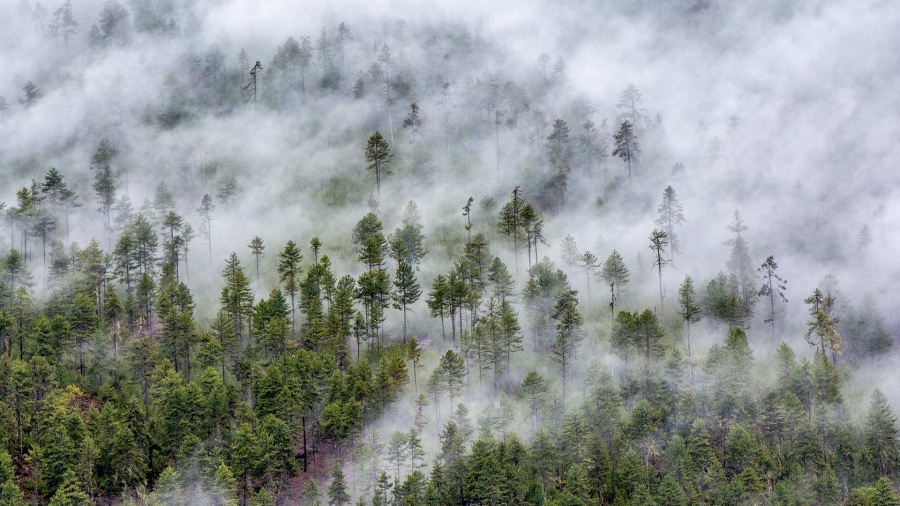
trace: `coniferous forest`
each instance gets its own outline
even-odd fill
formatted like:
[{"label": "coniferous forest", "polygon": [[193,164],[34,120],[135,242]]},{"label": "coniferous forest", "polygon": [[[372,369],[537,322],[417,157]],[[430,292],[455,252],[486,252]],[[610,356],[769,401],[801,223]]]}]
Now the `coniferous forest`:
[{"label": "coniferous forest", "polygon": [[271,506],[900,505],[898,251],[898,82],[896,6],[875,0],[603,1],[460,3],[201,0],[8,0],[0,4],[0,431],[0,506],[160,505]]}]

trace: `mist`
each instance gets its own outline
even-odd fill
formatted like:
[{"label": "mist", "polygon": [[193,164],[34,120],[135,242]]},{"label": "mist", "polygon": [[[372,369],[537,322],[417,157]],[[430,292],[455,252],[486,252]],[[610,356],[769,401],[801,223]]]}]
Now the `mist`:
[{"label": "mist", "polygon": [[[693,279],[703,319],[691,325],[692,362],[699,372],[738,327],[748,340],[761,389],[776,389],[782,341],[809,365],[819,360],[808,298],[817,288],[835,298],[832,320],[849,345],[827,353],[842,377],[841,423],[862,425],[874,390],[882,391],[895,410],[900,404],[896,371],[900,330],[897,251],[900,117],[898,43],[900,9],[885,1],[612,2],[445,2],[379,1],[307,2],[227,0],[72,1],[71,33],[53,25],[61,5],[5,0],[0,13],[0,149],[0,198],[6,205],[0,251],[25,250],[36,312],[54,315],[61,283],[49,274],[50,241],[113,252],[126,229],[96,196],[96,153],[103,138],[112,145],[116,203],[126,196],[136,213],[152,214],[161,193],[171,192],[173,211],[198,232],[174,266],[191,295],[196,333],[210,332],[225,299],[223,273],[233,251],[246,271],[254,305],[285,285],[279,254],[291,240],[301,247],[306,273],[326,254],[335,277],[361,277],[372,268],[360,260],[365,245],[353,241],[354,226],[371,211],[382,222],[385,237],[402,228],[408,203],[416,204],[428,253],[412,266],[422,293],[404,312],[388,307],[380,334],[363,349],[377,371],[414,336],[423,347],[416,381],[402,386],[389,406],[363,421],[347,442],[322,438],[321,458],[344,467],[353,501],[372,497],[353,461],[353,445],[409,430],[416,398],[448,349],[465,356],[467,377],[458,397],[428,407],[431,424],[422,429],[425,474],[442,455],[442,425],[459,402],[467,406],[474,425],[507,401],[519,409],[502,433],[531,445],[537,437],[520,390],[529,371],[547,379],[549,405],[540,425],[562,430],[563,418],[588,405],[602,369],[626,392],[638,364],[615,347],[616,313],[651,310],[665,331],[664,348],[685,355],[687,343],[678,290],[686,275]],[[510,301],[521,325],[522,347],[500,379],[481,378],[454,331],[426,305],[436,275],[447,275],[480,233],[515,280]],[[535,298],[527,295],[530,265],[539,263],[564,273],[584,321],[576,354],[562,376],[538,330]],[[163,468],[177,469],[184,484],[212,465],[195,455],[177,455],[155,464],[152,455],[143,490],[89,491],[98,504],[204,502],[218,505],[221,494],[193,478],[194,493],[159,478]],[[17,190],[41,184],[50,167],[58,169],[82,204],[43,241],[17,219]],[[753,286],[748,316],[736,326],[707,311],[710,281],[733,274],[734,211],[742,217]],[[678,247],[658,269],[648,243],[666,186],[675,190],[685,220],[676,227]],[[503,231],[499,213],[515,192],[544,220],[536,255]],[[327,484],[332,466],[307,466],[306,425],[291,440],[303,439],[303,467],[282,490],[259,476],[251,487],[276,495],[275,504],[302,504],[299,491],[313,478]],[[854,322],[882,321],[889,342],[884,353],[861,355],[853,350]],[[276,362],[256,354],[245,378],[221,372],[239,402],[255,409],[254,380]],[[615,301],[599,272],[613,249],[620,253],[632,276]],[[377,130],[393,151],[378,190],[365,150]],[[787,287],[770,314],[761,265],[773,255]],[[556,169],[551,137],[556,119],[566,121],[571,146],[563,177]],[[613,152],[622,123],[631,121],[641,152],[632,165]],[[596,276],[566,258],[562,242],[569,236],[600,259]],[[459,331],[474,329],[488,297],[486,288],[476,308],[459,318]],[[305,68],[286,48],[309,41]],[[846,479],[839,500],[872,481]],[[199,208],[205,194],[215,203],[207,228]],[[99,336],[92,353],[106,358],[114,346]],[[589,149],[581,139],[588,120],[599,130]],[[13,465],[24,480],[27,452],[20,448]],[[98,384],[82,381],[85,398],[100,399]],[[307,333],[311,318],[297,309],[296,326]],[[247,246],[257,236],[266,244],[259,258]],[[404,124],[416,103],[422,126]],[[122,275],[103,284],[126,294]],[[384,258],[384,267],[394,280],[399,261]],[[187,345],[188,366],[199,351],[199,342]],[[691,419],[665,432],[688,434]],[[114,23],[107,18],[113,6],[127,13]],[[316,259],[309,242],[315,236],[323,243]],[[159,499],[166,486],[182,499]],[[350,355],[356,362],[356,340],[348,335]],[[641,402],[622,393],[628,410]],[[245,505],[251,493],[238,491],[234,495]],[[542,500],[557,501],[555,492],[542,491]],[[41,90],[31,101],[26,82]],[[396,475],[395,491],[410,472]],[[711,384],[713,372],[697,373]],[[300,349],[309,342],[291,336]]]}]

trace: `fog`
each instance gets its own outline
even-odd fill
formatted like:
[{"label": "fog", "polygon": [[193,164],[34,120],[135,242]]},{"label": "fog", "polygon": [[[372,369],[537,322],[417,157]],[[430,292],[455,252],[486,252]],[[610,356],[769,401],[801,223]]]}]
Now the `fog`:
[{"label": "fog", "polygon": [[[506,0],[496,2],[324,1],[175,0],[125,2],[131,25],[140,6],[172,18],[179,30],[169,33],[129,29],[128,42],[92,49],[87,38],[104,4],[96,0],[72,2],[78,27],[66,48],[34,27],[32,0],[0,0],[0,92],[10,106],[0,114],[0,199],[14,207],[16,191],[56,166],[85,205],[72,217],[72,239],[83,245],[95,236],[105,250],[109,242],[92,190],[91,158],[101,138],[109,138],[118,153],[113,164],[136,212],[163,181],[174,193],[177,211],[199,230],[197,208],[204,193],[216,197],[211,256],[199,237],[190,245],[190,284],[204,328],[215,314],[225,257],[236,250],[249,271],[253,261],[246,244],[257,234],[267,242],[258,299],[278,286],[277,254],[288,240],[296,240],[310,264],[309,239],[319,236],[338,276],[363,272],[350,240],[351,229],[371,208],[376,183],[363,158],[366,138],[378,129],[396,153],[376,210],[388,233],[398,227],[407,201],[418,204],[430,250],[418,274],[423,290],[461,254],[467,234],[461,208],[474,196],[473,231],[488,234],[491,249],[515,273],[513,247],[493,230],[499,209],[519,184],[544,217],[547,243],[538,250],[566,271],[573,287],[587,297],[584,272],[565,266],[558,244],[568,234],[604,261],[613,249],[620,251],[633,276],[622,310],[655,309],[660,298],[647,244],[665,186],[674,186],[687,219],[677,230],[682,249],[662,272],[667,308],[677,306],[677,287],[686,274],[693,277],[699,294],[719,271],[727,272],[732,211],[740,210],[754,268],[773,254],[788,285],[785,316],[778,320],[778,338],[806,357],[815,351],[803,341],[809,309],[803,301],[830,273],[838,279],[842,303],[858,306],[869,293],[895,336],[900,335],[898,247],[900,165],[900,117],[898,39],[900,9],[886,0],[613,2]],[[566,120],[575,140],[585,120],[608,123],[610,143],[625,111],[616,105],[623,90],[632,83],[643,95],[639,139],[643,153],[631,179],[617,157],[572,171],[564,204],[558,206],[542,183],[546,139],[555,118]],[[272,57],[288,37],[308,36],[314,47],[323,26],[333,38],[340,22],[351,28],[344,48],[342,89],[322,90],[322,68],[311,66],[304,87],[273,99]],[[591,361],[618,367],[608,345],[608,287],[592,280],[592,303],[580,305],[590,317],[577,368],[580,385]],[[529,99],[516,126],[479,107],[467,84],[491,79],[519,84]],[[411,88],[390,107],[376,89],[355,100],[352,89],[358,76],[367,76],[384,44]],[[853,375],[845,395],[848,407],[863,410],[873,388],[880,388],[900,408],[900,389],[891,374],[899,360],[896,353]],[[409,332],[431,342],[421,374],[429,373],[443,347],[439,321],[430,318],[423,298],[413,306]],[[758,361],[771,356],[765,300],[759,301],[748,334]],[[413,395],[412,390],[374,426],[386,441],[394,430],[407,430]],[[509,384],[517,384],[530,369],[556,379],[552,363],[528,351],[511,372]],[[417,158],[403,122],[413,101],[422,108],[421,157]],[[249,79],[237,60],[240,50],[260,65],[256,105],[240,87]],[[486,403],[499,402],[486,383],[465,390],[474,423]],[[702,321],[694,338],[696,355],[723,338],[720,328]],[[548,75],[559,56],[565,60],[565,83],[546,84],[537,58],[549,54]],[[155,119],[176,101],[187,116],[166,128]],[[233,174],[239,189],[227,206],[217,196],[218,184]],[[28,109],[19,103],[27,80],[40,87],[44,96]],[[206,55],[213,46],[223,51],[222,70],[210,77]],[[398,338],[402,322],[398,311],[388,310],[385,333]],[[865,255],[857,249],[863,225],[874,231],[874,242]],[[487,217],[476,204],[486,195],[496,199],[498,207]],[[426,433],[427,461],[439,450],[436,433]],[[518,289],[525,285],[527,260],[520,250]],[[43,268],[37,248],[30,264],[37,280]],[[530,348],[524,306],[517,296],[517,306]],[[519,433],[529,434],[527,418],[519,421]],[[6,232],[0,236],[4,252],[11,246]],[[49,3],[45,25],[59,6]],[[683,174],[672,174],[676,162],[685,165]],[[620,191],[608,190],[618,175]]]}]

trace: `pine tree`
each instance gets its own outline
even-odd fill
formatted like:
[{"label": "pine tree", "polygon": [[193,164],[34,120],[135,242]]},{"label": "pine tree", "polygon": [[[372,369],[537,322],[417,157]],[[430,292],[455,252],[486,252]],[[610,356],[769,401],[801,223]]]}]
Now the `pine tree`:
[{"label": "pine tree", "polygon": [[739,211],[735,210],[733,214],[733,222],[726,228],[735,234],[734,238],[723,243],[731,247],[731,253],[727,265],[728,269],[737,281],[737,293],[738,301],[743,307],[748,317],[752,312],[752,308],[755,301],[755,277],[750,258],[748,242],[742,237],[742,231],[749,229],[744,223]]},{"label": "pine tree", "polygon": [[628,283],[630,274],[620,254],[615,249],[603,264],[603,268],[600,275],[605,282],[615,289],[615,297],[619,298],[621,288]]},{"label": "pine tree", "polygon": [[859,233],[859,237],[857,245],[857,252],[860,257],[864,259],[866,257],[871,245],[874,241],[873,233],[868,224],[864,224]]},{"label": "pine tree", "polygon": [[642,94],[634,84],[629,84],[621,94],[616,105],[617,108],[623,110],[622,115],[631,119],[630,124],[637,127],[646,119],[647,110],[640,107],[643,102]]},{"label": "pine tree", "polygon": [[413,149],[415,150],[417,146],[417,141],[419,136],[419,132],[423,124],[422,118],[419,114],[419,105],[415,102],[410,105],[410,112],[407,118],[404,119],[403,124],[403,128],[409,130],[410,134],[410,141],[413,145]]},{"label": "pine tree", "polygon": [[584,338],[581,327],[585,321],[577,309],[578,301],[576,297],[577,292],[573,290],[568,290],[559,298],[553,308],[552,317],[556,322],[557,338],[551,349],[553,359],[560,363],[562,376],[563,401],[566,397],[567,383],[567,377],[571,372],[572,362],[574,358],[578,343]]},{"label": "pine tree", "polygon": [[881,476],[895,476],[900,466],[900,444],[898,444],[898,432],[896,416],[883,393],[876,389],[871,396],[865,426],[866,449],[873,465],[875,473]]},{"label": "pine tree", "polygon": [[658,217],[655,224],[663,229],[668,235],[670,246],[670,253],[669,262],[673,261],[675,252],[680,253],[680,243],[674,229],[678,225],[682,224],[686,221],[683,213],[683,206],[679,203],[672,185],[666,187],[663,193],[663,199],[658,209]]},{"label": "pine tree", "polygon": [[339,462],[336,462],[332,472],[332,480],[328,490],[329,504],[331,506],[342,506],[349,505],[351,500],[348,490],[347,483]]},{"label": "pine tree", "polygon": [[809,313],[812,318],[807,323],[807,330],[805,337],[808,343],[812,345],[818,345],[823,355],[826,353],[826,349],[831,350],[833,362],[836,354],[841,353],[841,345],[842,337],[839,330],[839,325],[843,322],[833,313],[836,299],[831,293],[823,294],[817,287],[811,296],[804,299],[805,303],[810,305]]},{"label": "pine tree", "polygon": [[415,400],[415,412],[416,410],[413,426],[421,432],[428,424],[428,420],[425,415],[424,410],[429,404],[428,398],[426,397],[425,393],[419,392]]},{"label": "pine tree", "polygon": [[570,130],[565,121],[558,119],[552,124],[552,131],[547,138],[548,144],[548,161],[553,172],[552,179],[559,196],[558,206],[562,207],[565,203],[565,193],[568,187],[568,181],[571,170],[571,149],[569,137]]},{"label": "pine tree", "polygon": [[578,265],[579,257],[579,253],[575,239],[571,235],[567,235],[562,241],[560,245],[562,258],[565,264],[571,269]]},{"label": "pine tree", "polygon": [[365,150],[365,160],[368,164],[366,170],[374,170],[376,177],[376,189],[379,202],[381,198],[381,181],[383,177],[392,174],[388,169],[388,164],[393,156],[388,142],[384,139],[380,133],[376,131],[373,135],[368,138]]},{"label": "pine tree", "polygon": [[106,221],[105,225],[109,234],[111,234],[111,209],[115,202],[115,196],[119,184],[118,175],[112,170],[112,163],[116,154],[111,142],[104,137],[100,142],[92,158],[91,167],[94,172],[94,179],[93,188],[95,192],[97,201],[100,206],[98,210],[106,217]]},{"label": "pine tree", "polygon": [[442,336],[444,341],[446,341],[446,336],[444,320],[448,310],[448,287],[447,278],[442,275],[438,275],[435,279],[432,285],[432,291],[430,292],[426,303],[430,311],[431,317],[436,318],[440,316],[442,328]]},{"label": "pine tree", "polygon": [[391,257],[398,261],[405,260],[417,270],[428,250],[425,244],[425,237],[421,231],[423,227],[421,222],[422,218],[418,208],[414,202],[410,201],[403,212],[402,227],[396,229],[389,239]]},{"label": "pine tree", "polygon": [[200,233],[207,243],[210,259],[212,261],[212,244],[211,235],[213,212],[215,208],[212,198],[209,194],[204,194],[200,205],[196,210],[201,217]]},{"label": "pine tree", "polygon": [[294,241],[288,241],[283,251],[279,253],[279,258],[278,271],[283,290],[289,294],[291,302],[291,335],[294,336],[296,324],[296,295],[300,287],[300,277],[302,270],[299,264],[303,257],[299,248]]},{"label": "pine tree", "polygon": [[638,158],[641,152],[637,139],[633,130],[634,124],[624,120],[620,125],[619,129],[614,136],[615,148],[612,153],[612,156],[617,156],[622,159],[623,163],[627,169],[629,178],[633,177],[633,168],[637,166],[638,162]]},{"label": "pine tree", "polygon": [[439,364],[440,375],[443,385],[443,391],[447,392],[449,396],[451,408],[450,412],[451,418],[453,415],[453,399],[458,396],[461,390],[466,372],[465,362],[463,358],[451,350],[448,350],[441,358]]},{"label": "pine tree", "polygon": [[15,476],[10,455],[3,448],[0,452],[0,506],[25,506],[25,502],[21,491],[16,483],[16,476]]},{"label": "pine tree", "polygon": [[663,257],[670,243],[668,235],[665,231],[654,229],[649,237],[650,243],[649,247],[654,253],[654,264],[658,271],[660,302],[660,316],[664,315],[664,294],[662,280],[662,270],[663,266],[671,262]]},{"label": "pine tree", "polygon": [[579,259],[579,265],[584,270],[586,277],[588,296],[588,310],[590,310],[592,305],[591,302],[591,295],[590,282],[591,278],[595,276],[597,268],[601,266],[600,265],[598,258],[588,250],[583,253]]},{"label": "pine tree", "polygon": [[258,236],[254,236],[249,245],[247,246],[251,249],[251,254],[255,257],[256,269],[257,287],[257,291],[259,288],[259,282],[260,278],[259,269],[260,259],[264,254],[265,246],[263,240]]},{"label": "pine tree", "polygon": [[520,387],[519,395],[527,400],[530,415],[532,419],[532,430],[536,431],[538,427],[538,414],[544,402],[544,397],[548,391],[547,383],[542,376],[536,372],[530,371],[525,377]]},{"label": "pine tree", "polygon": [[678,291],[679,295],[679,315],[684,319],[687,333],[687,347],[688,359],[691,376],[691,384],[693,387],[694,377],[694,365],[692,357],[690,326],[701,319],[701,307],[697,302],[692,278],[686,275],[684,280],[680,286]]},{"label": "pine tree", "polygon": [[25,94],[24,97],[19,99],[19,103],[26,109],[33,107],[43,96],[43,92],[33,81],[29,80],[21,87]]},{"label": "pine tree", "polygon": [[244,323],[248,323],[252,311],[254,298],[249,286],[249,282],[244,272],[237,254],[233,252],[226,261],[226,266],[222,273],[226,283],[221,292],[220,301],[222,311],[227,315],[233,326],[235,335],[242,339]]},{"label": "pine tree", "polygon": [[782,278],[776,273],[778,266],[774,260],[774,256],[770,255],[762,265],[757,270],[763,274],[763,284],[756,296],[761,298],[768,297],[770,302],[770,311],[768,316],[764,322],[771,324],[771,333],[774,347],[776,343],[775,330],[775,321],[776,317],[775,310],[775,299],[776,295],[780,298],[783,303],[787,303],[787,299],[784,293],[787,281]]},{"label": "pine tree", "polygon": [[396,274],[394,281],[394,290],[392,296],[394,308],[402,310],[403,314],[403,342],[406,343],[407,331],[407,309],[418,300],[421,295],[421,289],[417,281],[411,265],[404,260],[398,263]]}]

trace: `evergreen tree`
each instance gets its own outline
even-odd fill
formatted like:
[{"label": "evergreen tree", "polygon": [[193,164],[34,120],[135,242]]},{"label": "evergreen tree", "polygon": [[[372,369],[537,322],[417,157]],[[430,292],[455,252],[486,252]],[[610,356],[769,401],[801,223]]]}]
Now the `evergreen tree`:
[{"label": "evergreen tree", "polygon": [[663,229],[667,234],[670,242],[669,261],[673,261],[675,252],[680,253],[680,243],[674,229],[678,225],[682,224],[686,221],[683,213],[683,206],[679,203],[672,185],[666,187],[663,193],[663,199],[658,209],[658,217],[655,224]]},{"label": "evergreen tree", "polygon": [[538,427],[538,415],[545,400],[544,397],[548,391],[547,383],[541,375],[531,370],[525,377],[520,387],[520,396],[524,397],[528,403],[529,413],[532,420],[532,430],[536,431]]},{"label": "evergreen tree", "polygon": [[616,105],[617,108],[622,110],[622,116],[630,118],[631,125],[638,126],[648,118],[646,116],[647,110],[641,107],[643,100],[642,94],[634,84],[629,84],[621,94]]},{"label": "evergreen tree", "polygon": [[425,237],[422,233],[421,215],[415,203],[411,200],[405,208],[402,221],[402,227],[397,229],[389,238],[391,257],[398,261],[404,260],[417,269],[423,258],[428,252],[425,242]]},{"label": "evergreen tree", "polygon": [[619,297],[621,288],[628,283],[630,276],[629,271],[625,265],[624,261],[620,254],[615,249],[604,263],[600,275],[605,283],[609,284],[615,291],[615,298]]},{"label": "evergreen tree", "polygon": [[598,259],[594,254],[589,251],[585,251],[579,259],[579,265],[584,270],[586,277],[588,296],[588,309],[590,310],[592,305],[591,302],[591,297],[590,282],[591,278],[595,276],[597,268],[601,266]]},{"label": "evergreen tree", "polygon": [[616,156],[622,159],[624,165],[627,169],[629,178],[633,177],[633,168],[638,165],[638,158],[641,152],[637,139],[634,132],[634,124],[625,120],[621,124],[618,130],[614,136],[615,148],[612,153],[612,156]]},{"label": "evergreen tree", "polygon": [[678,291],[679,295],[679,315],[684,319],[686,327],[688,359],[691,377],[691,384],[693,387],[694,377],[694,363],[692,357],[690,328],[692,323],[695,323],[701,319],[701,307],[697,302],[692,278],[686,275],[684,280],[680,286]]},{"label": "evergreen tree", "polygon": [[448,289],[447,278],[442,275],[438,275],[435,279],[432,285],[432,289],[426,302],[430,311],[431,317],[435,318],[440,317],[442,329],[442,337],[446,342],[446,334],[445,330],[444,319],[447,313],[449,304],[448,297]]},{"label": "evergreen tree", "polygon": [[403,342],[406,343],[407,329],[407,309],[418,300],[421,295],[421,289],[417,281],[411,265],[404,260],[401,260],[398,265],[394,282],[394,290],[391,295],[393,300],[394,309],[402,310],[403,314]]},{"label": "evergreen tree", "polygon": [[303,257],[298,246],[292,241],[288,241],[283,251],[279,253],[279,258],[278,271],[283,290],[289,294],[291,303],[291,335],[294,336],[296,325],[296,303],[295,298],[297,293],[300,288],[300,277],[302,270],[299,264]]},{"label": "evergreen tree", "polygon": [[775,345],[775,321],[776,317],[775,310],[775,299],[776,295],[780,298],[783,303],[787,303],[787,299],[784,294],[787,281],[780,277],[776,272],[778,267],[774,260],[774,256],[770,255],[762,265],[757,270],[763,274],[763,284],[757,295],[759,298],[768,297],[770,302],[770,312],[765,322],[770,324],[773,346]]},{"label": "evergreen tree", "polygon": [[660,315],[664,315],[664,294],[662,282],[662,270],[663,266],[671,262],[664,258],[664,254],[670,243],[668,235],[665,231],[661,231],[654,229],[651,234],[649,247],[654,253],[655,259],[653,264],[658,270],[660,301]]},{"label": "evergreen tree", "polygon": [[562,376],[562,385],[563,401],[566,397],[567,383],[567,376],[571,373],[571,369],[578,343],[584,338],[581,327],[585,321],[577,309],[578,301],[576,297],[577,291],[569,290],[558,299],[553,309],[552,317],[556,322],[557,338],[551,349],[553,359],[560,363]]},{"label": "evergreen tree", "polygon": [[895,414],[883,393],[876,389],[871,396],[865,426],[866,451],[871,459],[873,470],[878,476],[895,476],[900,467],[900,445],[898,445],[898,431]]},{"label": "evergreen tree", "polygon": [[565,193],[568,187],[568,181],[571,170],[571,161],[572,153],[569,136],[570,130],[565,121],[558,119],[552,124],[552,131],[547,138],[548,144],[548,161],[553,172],[552,178],[553,184],[559,196],[558,205],[562,207],[565,203]]},{"label": "evergreen tree", "polygon": [[259,267],[260,259],[264,254],[265,246],[263,240],[258,236],[254,236],[249,245],[247,246],[251,249],[251,254],[255,257],[257,285],[257,289],[259,289],[259,278],[260,280]]},{"label": "evergreen tree", "polygon": [[226,266],[222,273],[225,283],[220,296],[221,309],[231,322],[236,336],[242,338],[244,324],[249,322],[253,306],[253,295],[249,287],[249,282],[245,274],[236,253],[232,253],[226,261]]},{"label": "evergreen tree", "polygon": [[29,80],[23,85],[22,89],[24,93],[24,98],[19,98],[19,103],[26,109],[33,107],[43,96],[43,92],[33,81]]},{"label": "evergreen tree", "polygon": [[334,464],[335,465],[332,471],[332,480],[328,490],[329,504],[331,506],[342,506],[349,505],[351,500],[348,490],[347,483],[339,462]]},{"label": "evergreen tree", "polygon": [[831,350],[833,362],[836,354],[841,353],[841,345],[842,337],[839,330],[840,319],[834,314],[836,298],[830,293],[824,295],[817,287],[811,296],[803,300],[810,306],[809,313],[812,319],[807,322],[807,330],[805,337],[808,343],[819,346],[823,356],[826,352],[826,349]]},{"label": "evergreen tree", "polygon": [[106,219],[106,225],[107,231],[111,233],[111,209],[115,202],[115,198],[119,183],[118,176],[112,169],[112,163],[116,154],[111,142],[105,138],[100,141],[92,158],[91,167],[94,172],[94,181],[93,186],[99,206],[99,210]]},{"label": "evergreen tree", "polygon": [[562,255],[562,259],[570,270],[578,265],[579,257],[579,253],[575,239],[571,235],[567,235],[562,241],[560,245],[560,250]]},{"label": "evergreen tree", "polygon": [[451,350],[448,350],[441,358],[439,364],[440,376],[443,386],[442,390],[447,392],[449,396],[451,408],[450,412],[451,418],[453,415],[453,399],[458,396],[461,390],[466,372],[465,362],[463,358]]},{"label": "evergreen tree", "polygon": [[209,194],[204,194],[200,205],[196,210],[201,217],[200,234],[206,241],[211,261],[212,258],[212,244],[211,235],[213,212],[215,208],[212,198]]},{"label": "evergreen tree", "polygon": [[724,243],[731,247],[731,252],[727,265],[728,269],[737,281],[737,296],[740,303],[746,307],[747,317],[752,311],[752,306],[756,299],[754,287],[755,283],[755,277],[751,263],[748,244],[741,233],[749,228],[744,223],[739,211],[735,210],[733,214],[733,222],[726,228],[735,234],[734,238]]},{"label": "evergreen tree", "polygon": [[366,170],[374,170],[376,177],[376,188],[379,201],[381,197],[381,181],[383,177],[392,174],[388,169],[388,164],[393,156],[388,142],[384,139],[380,133],[376,131],[373,135],[368,138],[367,145],[365,149],[365,160],[367,163]]}]

